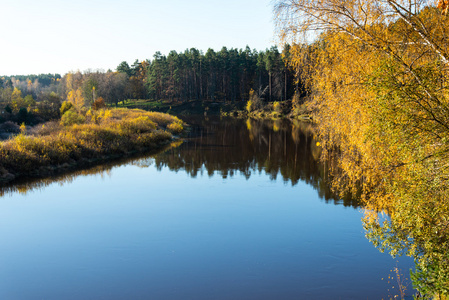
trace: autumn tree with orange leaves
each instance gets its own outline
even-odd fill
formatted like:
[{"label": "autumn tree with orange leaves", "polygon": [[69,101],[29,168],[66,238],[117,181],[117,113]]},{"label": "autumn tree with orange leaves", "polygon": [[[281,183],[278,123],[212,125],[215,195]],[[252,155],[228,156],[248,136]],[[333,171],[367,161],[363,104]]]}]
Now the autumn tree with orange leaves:
[{"label": "autumn tree with orange leaves", "polygon": [[442,14],[447,15],[448,10],[449,6],[449,1],[447,0],[439,0],[437,5],[437,9],[438,8],[442,10]]},{"label": "autumn tree with orange leaves", "polygon": [[[405,253],[416,258],[417,268],[413,278],[416,286],[421,292],[430,295],[449,295],[449,62],[449,20],[446,16],[449,1],[441,0],[433,6],[422,0],[383,0],[377,1],[349,0],[278,0],[274,6],[280,41],[293,43],[291,59],[306,83],[311,100],[308,104],[318,124],[324,158],[336,156],[338,169],[334,170],[334,183],[337,188],[346,187],[355,193],[360,192],[367,209],[365,224],[368,238],[382,250],[387,250],[393,255]],[[387,211],[391,217],[390,222],[380,223],[377,212]]]}]

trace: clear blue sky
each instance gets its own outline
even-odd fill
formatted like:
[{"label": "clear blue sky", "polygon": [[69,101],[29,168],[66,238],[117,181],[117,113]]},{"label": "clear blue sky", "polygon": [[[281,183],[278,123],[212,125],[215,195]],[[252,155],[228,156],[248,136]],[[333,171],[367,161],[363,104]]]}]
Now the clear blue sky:
[{"label": "clear blue sky", "polygon": [[166,54],[171,50],[181,51],[194,47],[205,52],[209,47],[219,51],[223,45],[229,48],[243,48],[247,45],[258,50],[264,50],[275,44],[274,27],[271,0],[119,0],[0,0],[0,75],[36,74],[41,73],[58,73],[62,75],[70,71],[93,69],[114,70],[120,62],[127,61],[131,64],[136,60],[151,59],[156,50]]}]

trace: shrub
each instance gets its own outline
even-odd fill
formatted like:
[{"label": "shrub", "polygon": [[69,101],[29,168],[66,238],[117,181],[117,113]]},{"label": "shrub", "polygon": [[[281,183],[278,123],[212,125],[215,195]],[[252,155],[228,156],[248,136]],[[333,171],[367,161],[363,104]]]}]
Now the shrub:
[{"label": "shrub", "polygon": [[130,119],[126,119],[122,120],[118,123],[118,127],[121,131],[131,133],[142,133],[151,131],[155,129],[156,129],[156,123],[155,123],[147,116],[138,116],[140,117]]},{"label": "shrub", "polygon": [[71,102],[65,101],[64,101],[61,106],[60,109],[61,116],[62,116],[69,110],[73,107],[73,104]]},{"label": "shrub", "polygon": [[248,100],[246,105],[246,109],[249,114],[252,110],[252,106],[253,104],[251,100]]},{"label": "shrub", "polygon": [[11,121],[7,121],[5,123],[1,124],[0,125],[0,131],[12,133],[20,133],[20,126],[15,123]]},{"label": "shrub", "polygon": [[293,113],[293,114],[298,116],[303,114],[307,114],[308,112],[306,105],[304,104],[304,100],[300,98],[299,94],[295,92],[295,93],[292,99]]},{"label": "shrub", "polygon": [[174,122],[170,124],[167,127],[167,128],[170,132],[179,134],[180,133],[184,130],[183,125],[177,122]]},{"label": "shrub", "polygon": [[33,110],[33,114],[42,119],[47,121],[49,120],[53,120],[60,119],[60,105],[62,104],[54,103],[50,102],[46,100],[39,102],[36,105],[35,109]]},{"label": "shrub", "polygon": [[93,110],[97,110],[105,108],[106,106],[104,99],[101,97],[99,97],[93,102],[92,107]]},{"label": "shrub", "polygon": [[273,111],[278,114],[280,114],[282,110],[281,107],[280,103],[276,101],[273,104]]},{"label": "shrub", "polygon": [[249,99],[247,103],[246,108],[247,112],[250,113],[257,110],[261,109],[263,106],[262,100],[260,98],[257,94],[252,88],[249,93]]},{"label": "shrub", "polygon": [[77,113],[73,107],[72,108],[65,112],[61,118],[61,124],[65,126],[69,126],[75,124],[82,124],[85,122],[85,118],[81,115]]},{"label": "shrub", "polygon": [[29,133],[35,136],[45,136],[49,135],[56,134],[62,129],[60,122],[54,121],[49,121],[42,125],[33,127],[30,131]]}]

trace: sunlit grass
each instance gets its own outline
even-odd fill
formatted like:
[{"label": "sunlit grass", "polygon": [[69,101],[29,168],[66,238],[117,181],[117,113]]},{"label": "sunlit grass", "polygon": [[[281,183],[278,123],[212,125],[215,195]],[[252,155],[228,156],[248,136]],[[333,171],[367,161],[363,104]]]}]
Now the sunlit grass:
[{"label": "sunlit grass", "polygon": [[86,113],[86,122],[82,124],[75,124],[67,126],[53,122],[41,125],[28,134],[23,132],[8,140],[0,143],[0,178],[10,174],[16,177],[21,176],[36,175],[44,169],[66,164],[75,165],[79,162],[94,159],[106,159],[110,157],[120,157],[135,153],[154,149],[172,140],[172,134],[177,134],[183,131],[183,122],[176,117],[165,114],[140,110],[114,109],[110,110],[90,111]]}]

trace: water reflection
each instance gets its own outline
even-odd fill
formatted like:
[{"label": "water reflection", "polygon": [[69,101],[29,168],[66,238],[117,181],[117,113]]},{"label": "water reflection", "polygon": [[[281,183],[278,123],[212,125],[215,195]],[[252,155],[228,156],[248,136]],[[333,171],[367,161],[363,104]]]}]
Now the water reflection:
[{"label": "water reflection", "polygon": [[206,173],[211,176],[217,172],[224,178],[231,176],[238,172],[248,178],[255,172],[266,172],[273,181],[281,177],[284,182],[294,185],[302,181],[312,186],[317,190],[320,197],[328,202],[357,207],[358,203],[349,197],[341,199],[330,190],[327,178],[327,169],[325,164],[320,163],[320,148],[316,144],[312,123],[300,122],[290,122],[285,120],[265,121],[249,119],[245,120],[233,119],[206,119],[200,120],[191,118],[184,120],[192,125],[192,130],[189,138],[179,147],[155,156],[155,163],[158,168],[168,167],[175,171],[183,170],[193,177]]},{"label": "water reflection", "polygon": [[[103,299],[337,299],[385,298],[390,283],[382,280],[396,263],[388,256],[382,255],[367,242],[361,229],[361,211],[320,202],[312,186],[328,203],[343,203],[327,188],[327,168],[319,162],[320,149],[316,144],[312,124],[211,118],[207,119],[185,119],[192,125],[190,136],[164,152],[103,165],[54,178],[20,184],[3,189],[2,193],[16,191],[24,192],[45,187],[56,181],[65,186],[52,185],[40,193],[31,193],[25,197],[13,193],[0,201],[0,239],[3,246],[0,250],[0,299],[84,299],[88,298]],[[399,268],[406,271],[410,264],[406,261],[399,263]],[[90,176],[105,176],[114,175],[104,181]],[[347,200],[342,204],[356,207],[357,203]]]},{"label": "water reflection", "polygon": [[120,159],[109,162],[106,162],[86,168],[73,170],[67,170],[66,172],[45,178],[28,178],[17,180],[0,187],[0,197],[10,194],[16,193],[25,194],[32,191],[41,190],[54,183],[58,183],[61,185],[72,183],[78,176],[94,176],[107,177],[111,175],[111,172],[114,168],[130,164],[139,164],[140,161],[145,160],[149,157],[156,154],[156,153],[166,151],[173,147],[178,147],[183,141],[176,141],[155,152],[155,151],[150,152]]},{"label": "water reflection", "polygon": [[165,166],[174,171],[184,171],[192,177],[205,174],[212,176],[217,173],[224,178],[231,177],[238,173],[248,178],[255,173],[265,172],[272,180],[276,180],[280,177],[285,183],[289,183],[293,186],[302,181],[312,186],[317,190],[319,197],[327,202],[348,206],[359,207],[358,202],[348,197],[342,199],[330,190],[327,175],[327,167],[319,161],[320,149],[315,142],[313,124],[305,122],[280,120],[274,121],[249,119],[245,120],[232,118],[207,118],[189,117],[184,120],[192,126],[188,137],[182,142],[175,143],[157,155],[147,155],[104,164],[85,170],[73,172],[62,175],[41,180],[26,181],[5,187],[0,190],[0,195],[16,191],[24,193],[32,189],[40,189],[56,181],[62,184],[71,182],[77,176],[97,175],[106,176],[112,168],[127,164],[137,165],[141,167],[147,167],[154,164],[159,171]]}]

